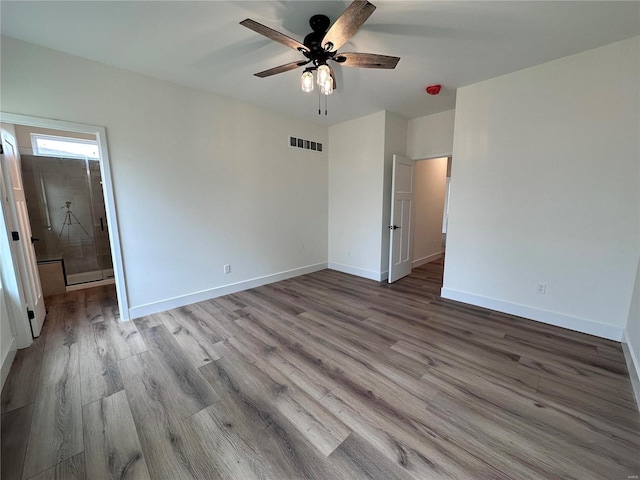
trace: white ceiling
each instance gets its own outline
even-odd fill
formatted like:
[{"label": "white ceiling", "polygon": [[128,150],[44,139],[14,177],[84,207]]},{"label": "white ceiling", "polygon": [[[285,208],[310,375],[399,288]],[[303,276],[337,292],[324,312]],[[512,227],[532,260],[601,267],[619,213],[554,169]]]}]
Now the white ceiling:
[{"label": "white ceiling", "polygon": [[[496,1],[405,1],[371,0],[378,8],[364,26],[341,50],[384,54],[402,57],[395,70],[378,70],[335,67],[338,89],[329,99],[329,115],[318,116],[318,93],[302,94],[299,84],[300,69],[263,79],[255,77],[253,73],[302,58],[301,54],[237,24],[243,19],[250,18],[302,41],[310,29],[307,19],[315,13],[324,13],[334,22],[350,1],[106,1],[13,1],[1,0],[1,34],[184,85],[226,95],[314,122],[328,125],[387,109],[410,119],[454,108],[457,88],[640,34],[640,1]],[[426,95],[425,86],[437,83],[444,85],[439,96]]]}]

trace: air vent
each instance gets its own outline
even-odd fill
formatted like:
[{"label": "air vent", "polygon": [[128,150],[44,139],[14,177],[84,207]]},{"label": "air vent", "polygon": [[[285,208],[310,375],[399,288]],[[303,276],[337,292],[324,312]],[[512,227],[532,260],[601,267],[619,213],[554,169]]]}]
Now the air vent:
[{"label": "air vent", "polygon": [[323,145],[322,143],[290,136],[289,139],[289,146],[291,147],[298,148],[320,152],[324,151],[323,150]]}]

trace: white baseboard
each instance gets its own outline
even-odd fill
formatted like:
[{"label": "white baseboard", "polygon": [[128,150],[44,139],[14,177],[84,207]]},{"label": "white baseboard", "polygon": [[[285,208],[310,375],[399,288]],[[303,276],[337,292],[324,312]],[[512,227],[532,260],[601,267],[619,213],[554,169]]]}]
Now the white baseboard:
[{"label": "white baseboard", "polygon": [[1,377],[0,390],[2,389],[7,378],[17,351],[16,337],[12,337],[11,343],[7,352],[6,353],[1,366],[0,375]]},{"label": "white baseboard", "polygon": [[[328,267],[330,269],[380,282],[388,280],[389,271],[388,270],[381,272],[373,271],[342,264],[331,262],[329,262]],[[433,254],[426,256],[412,262],[412,268],[416,268],[422,265],[438,259],[442,257],[441,251]]]},{"label": "white baseboard", "polygon": [[198,292],[151,303],[132,307],[129,310],[130,319],[133,319],[192,304],[268,284],[325,269],[328,267],[326,262],[290,270],[218,287]]},{"label": "white baseboard", "polygon": [[66,288],[66,292],[74,291],[79,290],[97,287],[100,286],[115,284],[115,278],[109,278],[107,279],[94,281],[83,283],[76,284],[72,285],[68,285]]},{"label": "white baseboard", "polygon": [[412,268],[416,268],[421,266],[425,264],[441,258],[442,256],[442,252],[437,252],[432,254],[413,261],[412,264]]},{"label": "white baseboard", "polygon": [[623,328],[611,325],[604,324],[590,320],[538,309],[528,306],[504,301],[443,287],[441,291],[441,297],[505,313],[580,332],[620,342],[622,340]]},{"label": "white baseboard", "polygon": [[337,263],[329,262],[328,264],[328,268],[334,270],[353,275],[377,281],[382,281],[388,279],[388,272],[382,272],[374,271]]},{"label": "white baseboard", "polygon": [[66,277],[67,284],[70,286],[84,283],[102,280],[104,278],[101,270],[94,271],[84,272],[73,274],[67,274]]},{"label": "white baseboard", "polygon": [[640,360],[632,349],[630,349],[626,330],[623,333],[622,345],[623,351],[627,366],[635,398],[639,411],[640,411]]}]

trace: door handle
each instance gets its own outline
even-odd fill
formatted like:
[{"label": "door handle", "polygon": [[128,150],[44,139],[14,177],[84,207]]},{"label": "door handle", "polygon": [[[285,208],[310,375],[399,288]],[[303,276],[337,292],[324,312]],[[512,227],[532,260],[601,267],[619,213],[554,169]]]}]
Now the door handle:
[{"label": "door handle", "polygon": [[401,227],[394,225],[392,225],[388,227],[391,230],[395,230],[401,228]]},{"label": "door handle", "polygon": [[35,237],[32,236],[31,238],[31,242],[32,244],[40,240],[39,238]]}]

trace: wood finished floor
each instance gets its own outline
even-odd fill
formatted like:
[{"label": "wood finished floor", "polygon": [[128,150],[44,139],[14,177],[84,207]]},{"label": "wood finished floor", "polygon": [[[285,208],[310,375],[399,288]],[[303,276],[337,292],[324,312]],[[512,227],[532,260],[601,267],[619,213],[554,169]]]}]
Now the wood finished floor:
[{"label": "wood finished floor", "polygon": [[2,479],[235,479],[322,479],[327,480],[390,479],[627,479],[640,474],[640,422],[620,344],[439,298],[443,262],[435,262],[414,270],[412,275],[390,286],[328,270],[127,322],[118,322],[115,291],[107,286],[49,298],[44,334],[29,348],[19,351],[2,394]]}]

